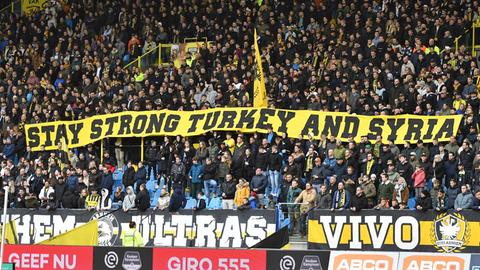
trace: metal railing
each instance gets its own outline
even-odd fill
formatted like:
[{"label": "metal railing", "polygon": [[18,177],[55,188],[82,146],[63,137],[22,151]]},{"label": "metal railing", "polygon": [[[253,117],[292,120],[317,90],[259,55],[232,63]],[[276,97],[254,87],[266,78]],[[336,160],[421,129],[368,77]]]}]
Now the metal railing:
[{"label": "metal railing", "polygon": [[[185,59],[181,59],[179,56],[191,51],[193,44],[199,45],[207,43],[207,47],[210,43],[205,36],[204,38],[185,38],[184,43],[180,44],[168,43],[170,44],[158,44],[155,48],[151,49],[139,56],[132,60],[124,66],[124,69],[135,67],[139,69],[144,70],[152,66],[175,65],[176,67],[180,66]],[[176,55],[172,55],[172,48],[176,47],[179,50]]]},{"label": "metal railing", "polygon": [[7,13],[13,13],[21,10],[21,0],[17,0],[15,1],[11,0],[9,4],[5,6],[0,9],[0,14]]}]

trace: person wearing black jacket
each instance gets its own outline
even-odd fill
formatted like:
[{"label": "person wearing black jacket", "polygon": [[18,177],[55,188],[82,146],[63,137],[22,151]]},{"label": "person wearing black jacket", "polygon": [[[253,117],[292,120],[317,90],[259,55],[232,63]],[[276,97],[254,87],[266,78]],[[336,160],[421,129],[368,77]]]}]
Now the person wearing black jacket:
[{"label": "person wearing black jacket", "polygon": [[356,193],[355,195],[351,197],[350,210],[354,212],[357,212],[363,209],[369,208],[368,207],[368,201],[364,194],[363,189],[360,185],[356,189]]},{"label": "person wearing black jacket", "polygon": [[146,149],[145,153],[145,157],[147,162],[148,168],[147,173],[147,177],[151,177],[150,176],[153,169],[153,174],[155,178],[157,175],[157,156],[158,148],[155,140],[151,140],[151,145]]},{"label": "person wearing black jacket", "polygon": [[141,211],[146,211],[149,207],[150,209],[150,197],[148,192],[145,187],[145,184],[141,183],[139,187],[139,191],[136,197],[135,201],[137,209]]},{"label": "person wearing black jacket", "polygon": [[408,161],[406,156],[402,154],[400,154],[399,159],[399,161],[396,166],[396,170],[400,175],[401,177],[405,179],[408,186],[410,187],[412,186],[412,182],[411,177],[413,173],[413,168],[411,164]]},{"label": "person wearing black jacket", "polygon": [[134,185],[135,181],[135,170],[132,165],[132,161],[128,161],[127,166],[127,168],[123,174],[122,179],[122,183],[125,187],[132,186]]},{"label": "person wearing black jacket", "polygon": [[197,203],[193,210],[196,211],[202,210],[206,208],[206,198],[203,192],[201,190],[197,195]]},{"label": "person wearing black jacket", "polygon": [[65,181],[63,177],[59,177],[61,178],[58,178],[58,181],[54,187],[56,198],[56,208],[63,208],[63,196],[66,190],[66,188]]},{"label": "person wearing black jacket", "polygon": [[268,164],[269,154],[263,146],[260,146],[258,150],[258,152],[255,159],[255,166],[262,169],[262,171],[266,171],[267,170]]},{"label": "person wearing black jacket", "polygon": [[256,175],[252,177],[250,184],[251,191],[255,192],[259,203],[259,208],[262,209],[264,205],[264,198],[265,190],[267,186],[268,182],[266,177],[267,176],[263,175],[263,171],[259,168],[257,168],[256,171]]},{"label": "person wearing black jacket", "polygon": [[217,187],[217,182],[215,179],[217,167],[217,166],[209,157],[207,158],[206,159],[206,163],[203,170],[203,182],[204,186],[205,194],[207,198],[210,198],[210,193],[211,191],[215,191]]},{"label": "person wearing black jacket", "polygon": [[169,208],[169,212],[177,212],[186,205],[186,200],[182,192],[181,188],[176,188],[170,200],[168,210]]},{"label": "person wearing black jacket", "polygon": [[421,194],[419,199],[416,201],[416,205],[415,208],[420,211],[426,211],[430,209],[432,209],[432,199],[429,192],[425,190],[421,192]]},{"label": "person wearing black jacket", "polygon": [[274,196],[274,197],[278,197],[279,196],[280,188],[280,172],[282,164],[282,158],[280,154],[278,152],[278,148],[275,144],[271,148],[271,152],[268,157],[268,180],[269,182],[270,194]]},{"label": "person wearing black jacket", "polygon": [[77,205],[78,198],[72,190],[68,190],[68,188],[63,195],[62,201],[63,207],[63,208],[70,209],[79,207]]},{"label": "person wearing black jacket", "polygon": [[139,192],[139,188],[141,184],[145,184],[147,181],[148,180],[146,168],[144,166],[142,162],[138,162],[138,168],[135,174],[135,181],[137,188],[137,193]]},{"label": "person wearing black jacket", "polygon": [[235,193],[236,193],[236,184],[233,180],[233,178],[231,174],[227,174],[225,178],[225,182],[222,183],[220,187],[222,198],[222,209],[233,209]]}]

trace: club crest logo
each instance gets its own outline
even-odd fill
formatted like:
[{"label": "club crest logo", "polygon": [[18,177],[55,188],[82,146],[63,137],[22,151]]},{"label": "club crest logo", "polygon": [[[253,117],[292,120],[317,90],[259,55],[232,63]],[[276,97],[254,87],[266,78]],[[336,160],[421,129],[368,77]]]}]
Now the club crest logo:
[{"label": "club crest logo", "polygon": [[434,244],[438,251],[447,253],[454,252],[459,252],[466,247],[463,246],[469,240],[470,236],[470,229],[466,220],[464,216],[459,213],[444,213],[437,216],[434,221],[432,232],[432,239],[435,239]]},{"label": "club crest logo", "polygon": [[116,242],[118,238],[119,232],[119,223],[114,215],[105,211],[101,211],[94,214],[89,220],[98,219],[98,246],[113,246]]}]

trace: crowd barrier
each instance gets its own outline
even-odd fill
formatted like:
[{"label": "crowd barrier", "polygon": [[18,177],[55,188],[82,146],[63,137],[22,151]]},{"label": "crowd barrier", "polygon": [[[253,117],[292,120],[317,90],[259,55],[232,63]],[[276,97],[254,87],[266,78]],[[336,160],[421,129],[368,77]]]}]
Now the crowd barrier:
[{"label": "crowd barrier", "polygon": [[8,220],[14,220],[18,239],[16,243],[25,244],[32,244],[37,243],[70,230],[95,218],[99,218],[99,246],[121,246],[120,238],[122,231],[128,228],[130,221],[136,221],[138,231],[142,234],[146,246],[189,247],[235,248],[243,248],[252,246],[276,231],[275,210],[253,210],[249,211],[219,210],[204,210],[200,211],[184,210],[174,213],[163,211],[146,210],[146,212],[130,211],[126,213],[121,210],[111,211],[90,212],[85,210],[73,210],[59,209],[55,211],[22,209],[8,209]]},{"label": "crowd barrier", "polygon": [[319,210],[315,210],[310,213],[308,225],[308,245],[309,249],[381,251],[410,251],[433,252],[480,253],[480,215],[478,211],[466,210],[459,212],[445,212],[441,213],[433,211],[391,210],[364,210],[360,212]]},{"label": "crowd barrier", "polygon": [[5,262],[16,263],[16,270],[31,269],[145,269],[168,270],[295,270],[397,270],[463,270],[467,269],[476,270],[480,269],[480,254],[454,254],[391,252],[368,252],[322,251],[308,250],[304,251],[282,250],[211,249],[201,248],[133,248],[111,247],[50,246],[32,245],[6,245],[5,252]]}]

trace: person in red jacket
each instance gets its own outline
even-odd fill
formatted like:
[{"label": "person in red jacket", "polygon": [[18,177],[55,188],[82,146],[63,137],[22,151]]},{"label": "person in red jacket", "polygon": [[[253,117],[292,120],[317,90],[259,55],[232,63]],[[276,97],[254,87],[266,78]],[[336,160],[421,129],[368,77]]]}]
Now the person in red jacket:
[{"label": "person in red jacket", "polygon": [[412,179],[414,184],[415,192],[415,196],[417,200],[420,198],[421,194],[424,189],[426,177],[425,171],[421,165],[416,165],[416,169],[414,173],[412,175]]}]

